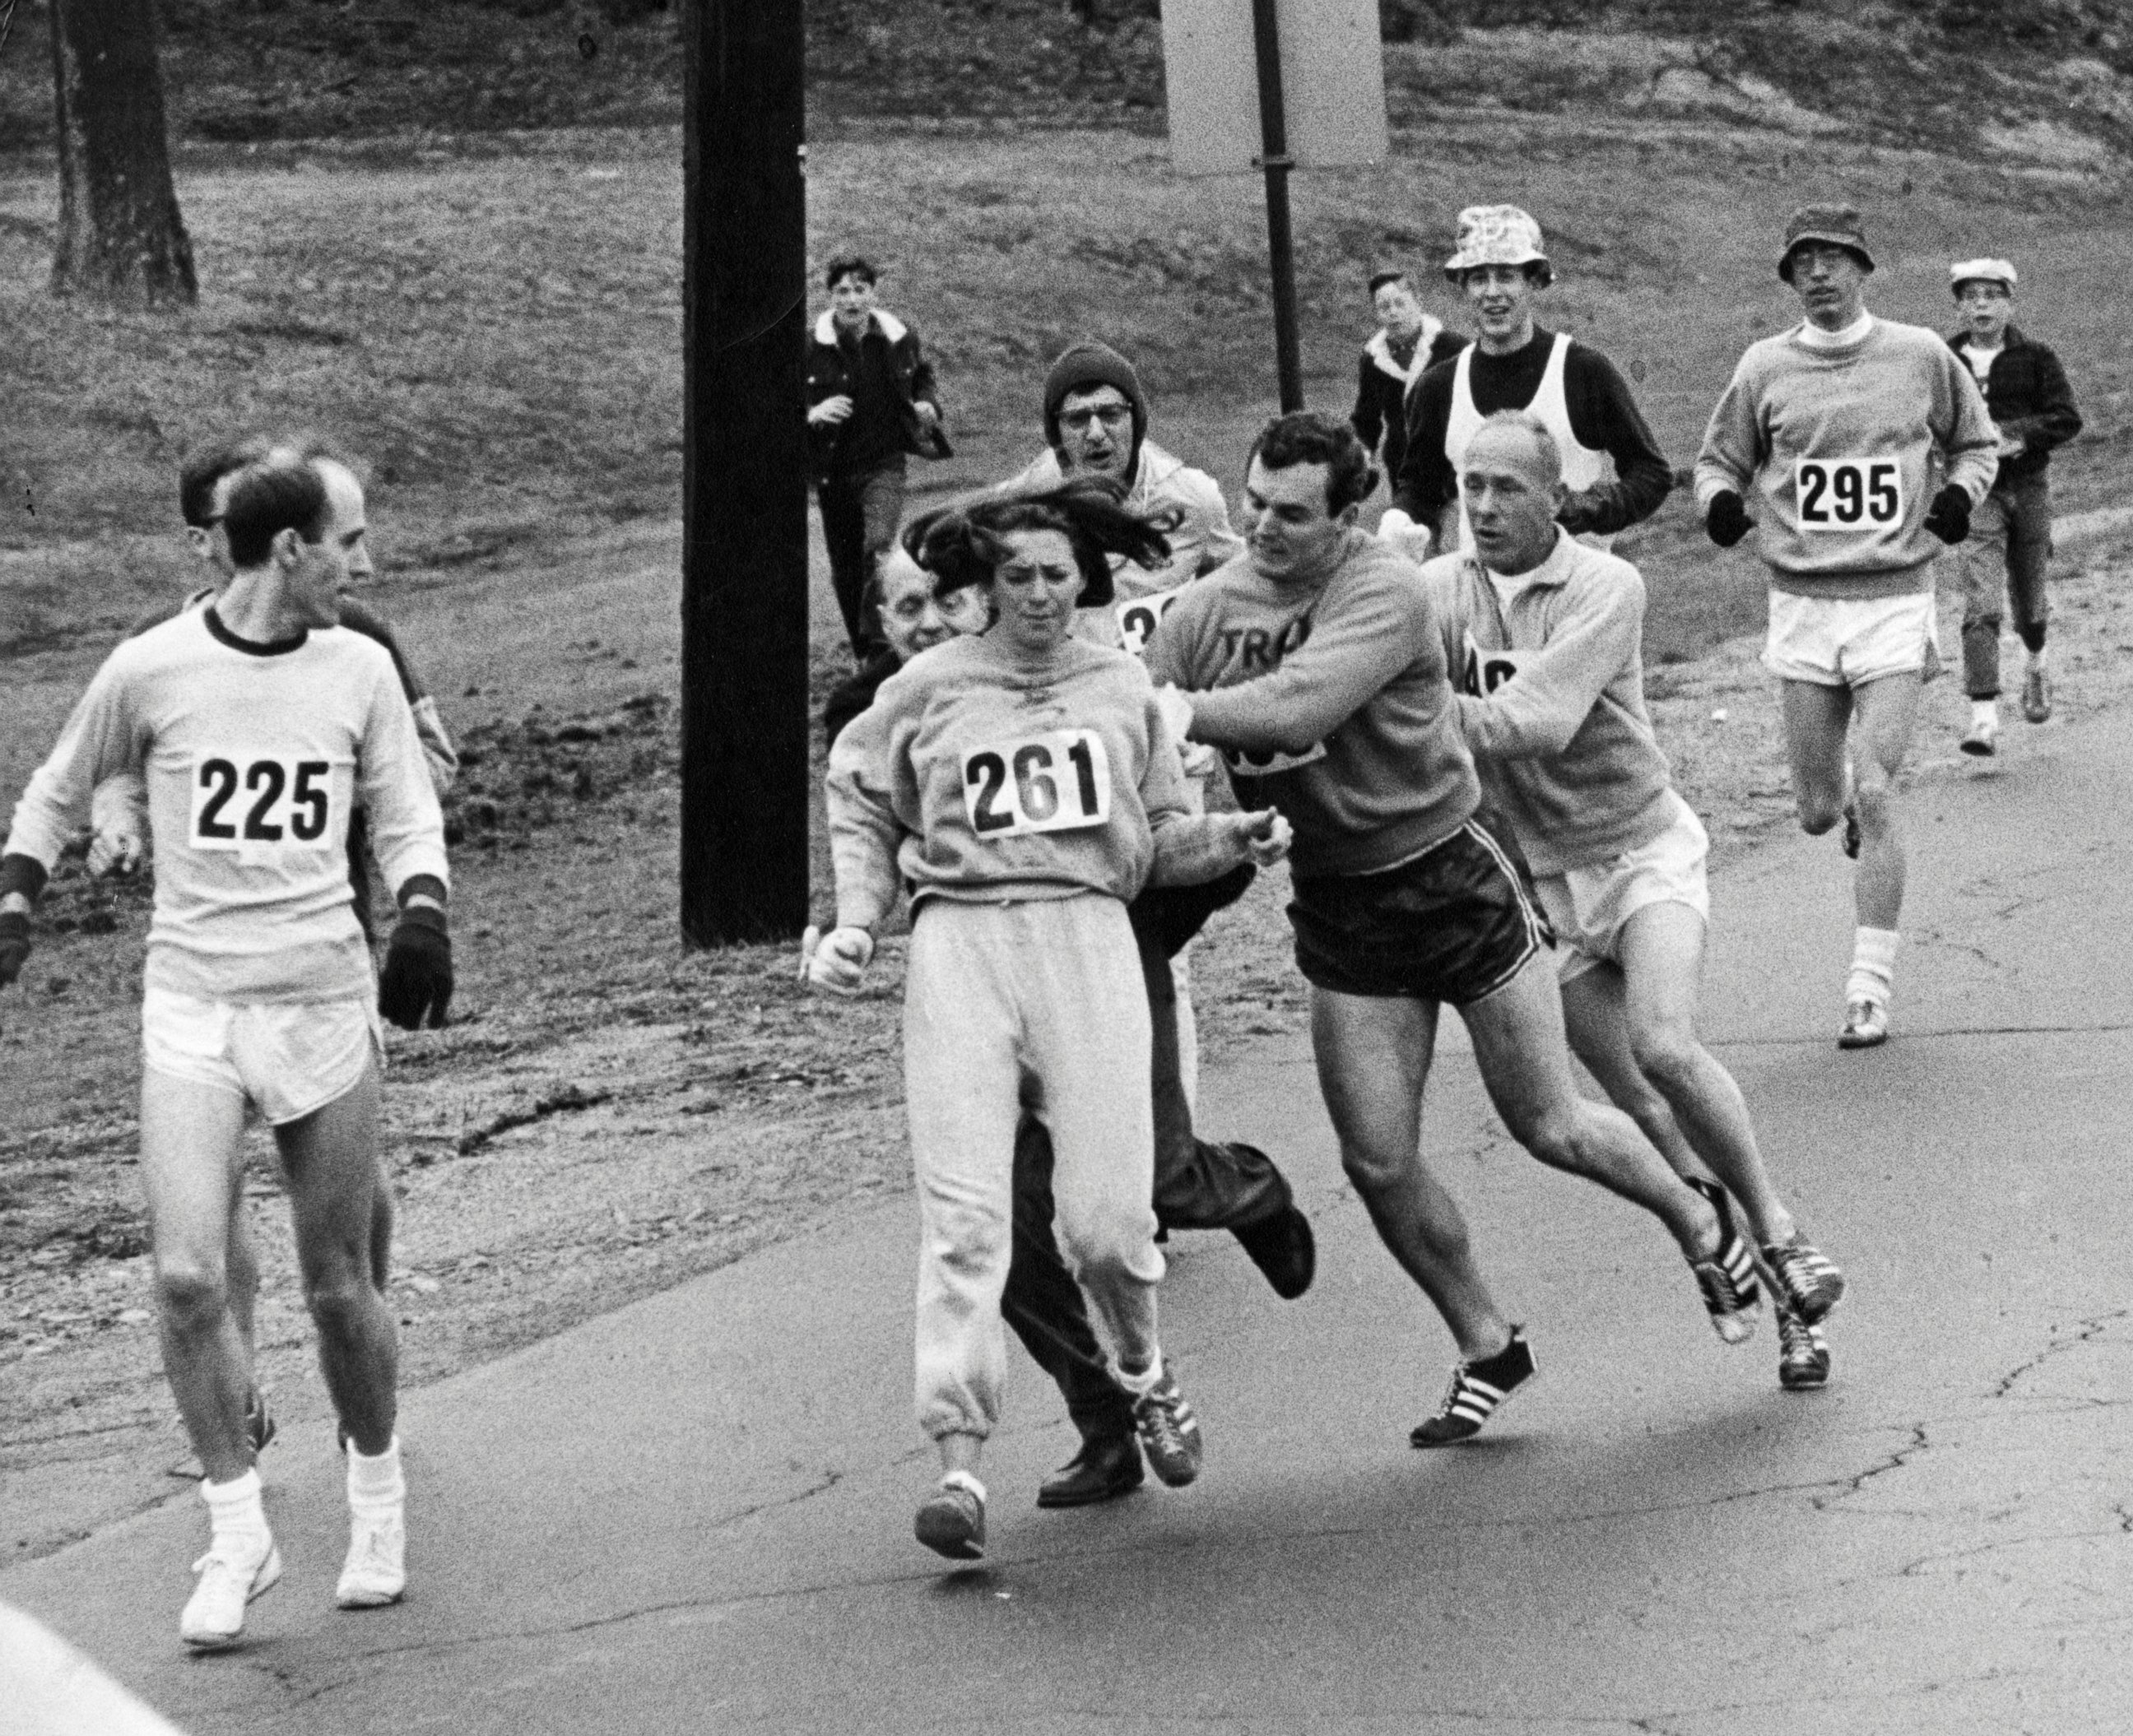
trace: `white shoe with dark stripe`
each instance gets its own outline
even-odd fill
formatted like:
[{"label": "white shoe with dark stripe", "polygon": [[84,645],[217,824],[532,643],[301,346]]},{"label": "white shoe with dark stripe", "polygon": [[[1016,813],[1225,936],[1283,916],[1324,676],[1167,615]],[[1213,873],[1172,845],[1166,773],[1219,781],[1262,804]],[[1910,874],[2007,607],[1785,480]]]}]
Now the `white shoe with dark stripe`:
[{"label": "white shoe with dark stripe", "polygon": [[1760,1309],[1760,1293],[1747,1243],[1727,1223],[1720,1246],[1711,1259],[1690,1263],[1715,1330],[1726,1344],[1739,1344],[1753,1337]]},{"label": "white shoe with dark stripe", "polygon": [[1410,1445],[1418,1448],[1432,1448],[1458,1443],[1472,1437],[1518,1388],[1529,1382],[1538,1372],[1534,1359],[1519,1327],[1514,1325],[1507,1347],[1490,1358],[1457,1363],[1441,1410],[1410,1431]]}]

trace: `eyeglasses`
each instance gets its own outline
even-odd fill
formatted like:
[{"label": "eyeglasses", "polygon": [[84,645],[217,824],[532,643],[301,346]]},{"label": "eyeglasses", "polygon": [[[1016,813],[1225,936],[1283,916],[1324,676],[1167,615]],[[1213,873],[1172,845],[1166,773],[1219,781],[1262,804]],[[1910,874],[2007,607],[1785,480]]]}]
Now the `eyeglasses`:
[{"label": "eyeglasses", "polygon": [[1129,424],[1133,412],[1129,406],[1115,405],[1073,410],[1062,414],[1059,419],[1067,428],[1086,432],[1093,424],[1100,423],[1108,430],[1115,430]]}]

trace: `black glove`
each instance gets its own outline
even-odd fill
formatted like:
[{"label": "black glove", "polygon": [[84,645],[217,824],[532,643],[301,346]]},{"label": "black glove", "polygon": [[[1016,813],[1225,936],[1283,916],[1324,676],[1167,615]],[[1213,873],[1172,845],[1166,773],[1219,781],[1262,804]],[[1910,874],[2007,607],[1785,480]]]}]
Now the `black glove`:
[{"label": "black glove", "polygon": [[31,926],[28,914],[20,911],[0,912],[0,987],[16,982],[31,950]]},{"label": "black glove", "polygon": [[1736,491],[1724,490],[1713,498],[1707,512],[1705,528],[1711,541],[1721,548],[1731,548],[1746,536],[1752,525],[1741,496]]},{"label": "black glove", "polygon": [[420,1028],[426,1017],[431,1028],[442,1028],[454,986],[450,945],[445,912],[430,905],[416,904],[405,907],[391,936],[379,982],[379,1010],[388,1021],[407,1030]]},{"label": "black glove", "polygon": [[1936,495],[1924,521],[1925,528],[1943,542],[1952,546],[1967,540],[1970,531],[1972,503],[1968,492],[1959,485],[1951,483],[1944,486]]}]

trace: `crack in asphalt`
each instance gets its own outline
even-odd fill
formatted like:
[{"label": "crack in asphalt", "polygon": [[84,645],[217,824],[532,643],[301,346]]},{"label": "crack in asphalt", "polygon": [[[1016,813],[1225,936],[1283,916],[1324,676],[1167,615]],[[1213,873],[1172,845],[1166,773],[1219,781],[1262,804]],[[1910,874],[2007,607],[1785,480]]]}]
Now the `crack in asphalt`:
[{"label": "crack in asphalt", "polygon": [[2001,1378],[1986,1397],[1995,1399],[2009,1397],[2022,1378],[2035,1372],[2055,1357],[2102,1337],[2113,1323],[2133,1317],[2133,1308],[2121,1308],[2080,1320],[2078,1330],[2069,1336],[2056,1337],[2034,1357],[2020,1364]]}]

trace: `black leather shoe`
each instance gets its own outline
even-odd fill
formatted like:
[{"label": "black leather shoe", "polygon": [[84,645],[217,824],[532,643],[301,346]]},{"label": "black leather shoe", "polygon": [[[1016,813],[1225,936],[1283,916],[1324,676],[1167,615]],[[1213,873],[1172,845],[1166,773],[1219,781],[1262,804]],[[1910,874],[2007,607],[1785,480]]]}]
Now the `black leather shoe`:
[{"label": "black leather shoe", "polygon": [[1294,1300],[1307,1292],[1315,1277],[1316,1260],[1315,1239],[1308,1219],[1292,1204],[1274,1216],[1232,1231],[1240,1245],[1264,1275],[1277,1295],[1283,1300]]},{"label": "black leather shoe", "polygon": [[1139,1445],[1134,1437],[1129,1435],[1085,1441],[1079,1453],[1040,1486],[1036,1505],[1044,1508],[1071,1508],[1098,1503],[1120,1497],[1141,1486],[1145,1478]]}]

